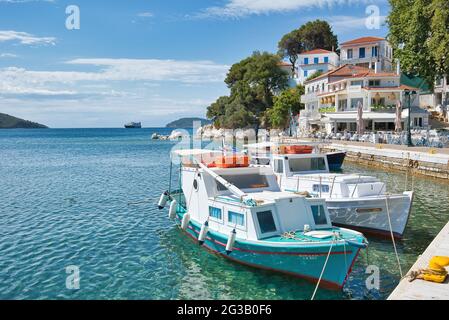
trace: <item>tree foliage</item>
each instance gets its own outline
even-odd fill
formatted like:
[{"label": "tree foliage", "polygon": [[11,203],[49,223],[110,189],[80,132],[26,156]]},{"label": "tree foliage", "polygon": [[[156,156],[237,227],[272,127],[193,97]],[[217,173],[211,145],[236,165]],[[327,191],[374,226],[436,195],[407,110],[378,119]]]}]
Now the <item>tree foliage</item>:
[{"label": "tree foliage", "polygon": [[209,106],[207,112],[207,117],[213,120],[217,127],[232,128],[240,128],[252,126],[259,126],[264,112],[273,105],[273,98],[275,93],[284,90],[288,85],[288,74],[279,67],[280,58],[276,55],[265,53],[255,52],[253,55],[233,65],[228,72],[225,82],[230,89],[230,95],[221,97]]},{"label": "tree foliage", "polygon": [[447,0],[390,0],[391,10],[390,14],[387,20],[389,25],[390,30],[388,38],[394,48],[394,56],[400,60],[403,71],[426,79],[429,84],[433,84],[436,77],[444,76],[449,74],[449,6]]},{"label": "tree foliage", "polygon": [[291,115],[297,115],[304,106],[300,102],[300,98],[303,93],[304,95],[304,87],[300,85],[296,87],[285,90],[278,95],[274,99],[274,103],[273,108],[269,109],[266,114],[268,122],[269,122],[272,128],[283,129],[287,128],[289,126]]},{"label": "tree foliage", "polygon": [[314,20],[303,25],[298,29],[296,29],[284,35],[278,43],[278,54],[283,58],[288,58],[293,66],[292,67],[294,72],[299,53],[315,49],[336,50],[338,47],[338,41],[337,37],[333,32],[331,26],[326,21],[320,20]]}]

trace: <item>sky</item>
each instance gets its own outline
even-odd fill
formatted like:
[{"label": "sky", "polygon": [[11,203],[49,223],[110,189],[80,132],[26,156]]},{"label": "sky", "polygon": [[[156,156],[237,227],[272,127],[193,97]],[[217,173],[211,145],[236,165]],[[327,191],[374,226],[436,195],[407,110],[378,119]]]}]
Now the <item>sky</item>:
[{"label": "sky", "polygon": [[[278,42],[283,35],[311,20],[320,19],[328,21],[341,42],[363,36],[387,36],[388,30],[384,22],[389,10],[388,0],[160,0],[0,0],[0,112],[37,122],[56,128],[122,127],[125,122],[141,121],[144,127],[158,127],[181,117],[205,116],[207,106],[222,95],[228,94],[228,89],[223,81],[230,66],[258,50],[276,53]],[[373,24],[372,15],[379,17],[380,25]]]}]

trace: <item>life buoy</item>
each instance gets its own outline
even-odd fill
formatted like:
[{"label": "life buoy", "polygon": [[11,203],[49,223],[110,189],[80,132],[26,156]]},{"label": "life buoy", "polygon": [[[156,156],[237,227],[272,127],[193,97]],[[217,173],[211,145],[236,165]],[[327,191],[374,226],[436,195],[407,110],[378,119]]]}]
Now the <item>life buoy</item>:
[{"label": "life buoy", "polygon": [[418,160],[415,160],[413,163],[413,167],[416,168],[420,167],[419,166],[419,164]]}]

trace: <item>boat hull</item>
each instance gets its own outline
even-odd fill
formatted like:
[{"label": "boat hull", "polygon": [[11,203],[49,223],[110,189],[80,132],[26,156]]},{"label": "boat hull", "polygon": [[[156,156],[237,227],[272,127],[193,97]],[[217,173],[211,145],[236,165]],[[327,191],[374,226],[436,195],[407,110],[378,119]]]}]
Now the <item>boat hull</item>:
[{"label": "boat hull", "polygon": [[[212,252],[226,258],[247,266],[278,272],[308,280],[312,282],[317,283],[326,261],[329,251],[329,245],[285,247],[259,244],[243,241],[236,240],[233,251],[227,254],[226,250],[227,236],[210,230],[202,246]],[[359,247],[348,244],[338,243],[333,246],[324,272],[320,282],[320,286],[331,289],[342,289],[355,261],[361,247]],[[197,241],[200,231],[200,225],[191,221],[185,231],[193,240]],[[183,219],[180,215],[179,219]]]},{"label": "boat hull", "polygon": [[413,192],[404,192],[404,194],[398,195],[388,195],[388,206],[391,223],[391,229],[388,217],[387,210],[386,196],[369,197],[352,199],[343,198],[337,199],[327,199],[326,201],[332,223],[337,226],[346,226],[371,235],[382,237],[391,237],[391,230],[394,238],[402,238],[404,232],[410,215],[413,198]]},{"label": "boat hull", "polygon": [[333,152],[325,154],[327,158],[329,169],[329,170],[334,171],[339,171],[343,168],[342,167],[346,154],[346,152]]}]

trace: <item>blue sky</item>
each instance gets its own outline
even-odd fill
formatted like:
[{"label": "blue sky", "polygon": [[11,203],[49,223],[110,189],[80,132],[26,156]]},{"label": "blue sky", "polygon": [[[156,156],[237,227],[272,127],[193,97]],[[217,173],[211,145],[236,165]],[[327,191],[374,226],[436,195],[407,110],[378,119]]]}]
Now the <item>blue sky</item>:
[{"label": "blue sky", "polygon": [[[387,0],[180,0],[131,0],[97,1],[71,0],[0,0],[0,112],[39,122],[52,127],[119,127],[130,120],[142,121],[144,126],[162,126],[174,119],[186,116],[204,116],[207,106],[219,96],[228,92],[223,80],[230,65],[249,55],[256,50],[276,52],[277,43],[281,36],[304,23],[318,18],[329,21],[341,42],[361,36],[385,36],[388,32],[383,23],[379,29],[368,29],[365,25],[367,6],[377,5],[382,22],[389,9]],[[80,30],[66,29],[66,8],[71,4],[80,8]]]}]

